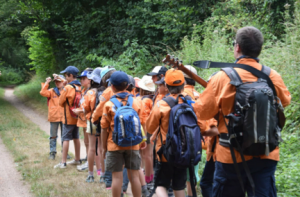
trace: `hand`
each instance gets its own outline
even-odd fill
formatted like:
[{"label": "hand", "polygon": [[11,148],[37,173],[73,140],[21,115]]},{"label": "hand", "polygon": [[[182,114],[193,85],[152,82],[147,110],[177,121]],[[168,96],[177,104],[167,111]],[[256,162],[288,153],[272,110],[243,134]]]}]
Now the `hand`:
[{"label": "hand", "polygon": [[141,143],[140,147],[142,150],[146,148],[147,147],[147,143],[146,142],[142,142],[144,143]]},{"label": "hand", "polygon": [[63,86],[66,86],[68,83],[69,82],[65,80],[64,82],[63,80]]},{"label": "hand", "polygon": [[46,80],[46,84],[49,84],[51,81],[52,80],[51,77],[47,77]]},{"label": "hand", "polygon": [[105,159],[106,159],[106,155],[107,149],[103,149],[102,152],[102,158]]},{"label": "hand", "polygon": [[78,114],[83,113],[83,110],[79,108],[74,109],[72,110],[76,115],[80,115]]}]

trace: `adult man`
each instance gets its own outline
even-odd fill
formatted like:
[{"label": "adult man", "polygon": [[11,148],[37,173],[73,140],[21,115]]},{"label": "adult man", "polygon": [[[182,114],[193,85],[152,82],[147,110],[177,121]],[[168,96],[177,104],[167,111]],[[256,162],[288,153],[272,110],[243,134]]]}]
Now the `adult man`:
[{"label": "adult man", "polygon": [[[234,111],[236,87],[230,84],[230,79],[226,73],[222,71],[212,77],[203,93],[200,96],[195,105],[195,110],[201,118],[207,120],[214,117],[220,110],[219,117],[219,124],[218,128],[220,133],[228,133],[224,120],[223,115],[228,115]],[[232,157],[230,152],[230,148],[217,144],[214,182],[213,187],[213,196],[246,196],[239,182],[238,174],[234,166]],[[276,196],[275,178],[274,175],[279,157],[279,149],[278,147],[267,155],[261,155],[256,157],[245,155],[245,159],[248,166],[255,185],[255,196]],[[234,44],[234,55],[237,64],[245,64],[262,71],[262,66],[259,62],[258,57],[261,51],[263,42],[263,35],[259,30],[253,27],[245,27],[238,30],[236,36],[236,40]],[[290,104],[291,96],[281,77],[276,71],[271,69],[269,76],[275,87],[276,92],[284,107]],[[234,154],[240,170],[243,185],[249,196],[253,196],[253,192],[246,175],[242,162],[241,155],[234,149]],[[257,77],[245,70],[240,68],[234,68],[243,82],[253,82],[257,81]]]}]

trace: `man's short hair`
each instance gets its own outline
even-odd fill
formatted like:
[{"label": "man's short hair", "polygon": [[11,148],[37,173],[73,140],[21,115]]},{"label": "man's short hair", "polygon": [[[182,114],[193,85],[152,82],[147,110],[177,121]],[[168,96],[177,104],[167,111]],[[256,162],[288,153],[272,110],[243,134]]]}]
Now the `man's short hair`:
[{"label": "man's short hair", "polygon": [[194,80],[190,78],[185,77],[186,84],[189,85],[195,86],[196,84],[195,85],[195,80]]},{"label": "man's short hair", "polygon": [[186,84],[179,85],[181,86],[171,86],[166,84],[167,88],[168,89],[170,94],[177,94],[181,93],[184,88],[184,85]]},{"label": "man's short hair", "polygon": [[262,47],[264,40],[262,33],[257,28],[250,26],[246,26],[248,27],[244,27],[238,30],[236,36],[236,43],[240,45],[239,46],[241,49],[243,55],[253,57],[258,57],[262,49]]}]

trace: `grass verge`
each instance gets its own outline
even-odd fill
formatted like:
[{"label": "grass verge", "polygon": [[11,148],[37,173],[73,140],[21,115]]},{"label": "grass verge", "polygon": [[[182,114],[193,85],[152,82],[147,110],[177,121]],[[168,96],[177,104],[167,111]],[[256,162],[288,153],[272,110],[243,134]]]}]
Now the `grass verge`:
[{"label": "grass verge", "polygon": [[13,156],[18,169],[22,175],[23,179],[29,183],[31,187],[31,192],[36,196],[45,196],[49,197],[66,196],[70,197],[87,196],[91,197],[96,196],[110,196],[110,192],[105,191],[104,185],[100,185],[99,182],[90,184],[84,182],[88,173],[78,172],[76,168],[72,166],[68,166],[67,169],[54,169],[53,166],[59,162],[60,154],[55,161],[48,160],[49,144],[48,137],[46,133],[38,128],[39,127],[22,115],[18,110],[5,100],[3,98],[3,89],[0,89],[0,135],[5,145],[9,149]]}]

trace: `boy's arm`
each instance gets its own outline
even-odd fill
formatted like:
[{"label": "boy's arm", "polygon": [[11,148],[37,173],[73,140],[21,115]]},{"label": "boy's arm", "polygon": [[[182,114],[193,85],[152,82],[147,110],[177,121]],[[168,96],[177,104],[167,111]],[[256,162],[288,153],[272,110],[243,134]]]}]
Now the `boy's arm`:
[{"label": "boy's arm", "polygon": [[102,148],[103,150],[102,155],[104,159],[106,158],[107,146],[107,141],[108,135],[107,128],[102,128],[101,131],[101,138]]},{"label": "boy's arm", "polygon": [[49,86],[49,81],[48,83],[47,79],[45,83],[41,83],[41,88],[40,95],[44,97],[50,98],[51,96],[51,90],[48,90]]},{"label": "boy's arm", "polygon": [[213,127],[209,127],[211,128],[203,132],[202,133],[203,136],[213,136],[211,137],[216,136],[219,134],[218,128],[215,126],[211,126]]},{"label": "boy's arm", "polygon": [[151,134],[153,134],[160,125],[160,121],[162,116],[161,115],[161,114],[159,106],[161,102],[160,100],[157,104],[155,104],[146,122],[146,131]]}]

